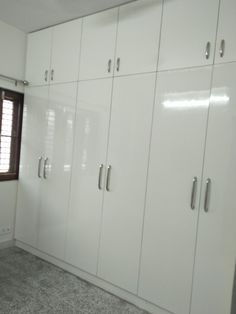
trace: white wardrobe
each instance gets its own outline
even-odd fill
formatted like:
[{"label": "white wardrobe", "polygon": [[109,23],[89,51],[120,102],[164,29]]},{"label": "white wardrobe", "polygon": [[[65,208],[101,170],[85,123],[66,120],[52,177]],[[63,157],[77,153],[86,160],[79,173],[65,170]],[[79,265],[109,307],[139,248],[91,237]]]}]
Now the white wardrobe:
[{"label": "white wardrobe", "polygon": [[236,154],[236,93],[235,89],[236,75],[236,3],[232,0],[195,1],[191,0],[139,0],[129,4],[33,33],[28,35],[26,78],[31,84],[25,91],[25,99],[15,237],[17,245],[76,273],[77,268],[83,277],[156,314],[231,314],[231,308],[236,256],[236,208],[234,197],[236,186],[235,166]]}]

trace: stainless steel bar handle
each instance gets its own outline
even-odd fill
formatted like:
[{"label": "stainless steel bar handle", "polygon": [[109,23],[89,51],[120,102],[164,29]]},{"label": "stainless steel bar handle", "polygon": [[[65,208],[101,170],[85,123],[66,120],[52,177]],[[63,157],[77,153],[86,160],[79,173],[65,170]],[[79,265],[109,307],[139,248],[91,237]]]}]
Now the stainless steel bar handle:
[{"label": "stainless steel bar handle", "polygon": [[44,77],[45,82],[47,82],[48,78],[48,70],[45,70]]},{"label": "stainless steel bar handle", "polygon": [[210,42],[207,42],[206,46],[205,55],[206,59],[209,59],[210,55],[210,50],[211,46]]},{"label": "stainless steel bar handle", "polygon": [[211,184],[211,180],[209,177],[206,181],[206,189],[205,194],[204,207],[204,211],[207,213],[209,211],[210,195]]},{"label": "stainless steel bar handle", "polygon": [[106,185],[106,189],[109,193],[110,189],[110,182],[111,170],[112,168],[110,164],[107,169],[107,174]]},{"label": "stainless steel bar handle", "polygon": [[117,66],[116,69],[118,73],[120,70],[120,58],[117,58]]},{"label": "stainless steel bar handle", "polygon": [[47,179],[47,170],[46,167],[47,169],[47,164],[49,159],[47,157],[44,161],[43,174],[43,178],[46,179]]},{"label": "stainless steel bar handle", "polygon": [[194,210],[195,208],[196,199],[197,187],[197,177],[195,177],[194,176],[192,185],[191,200],[191,209]]},{"label": "stainless steel bar handle", "polygon": [[51,81],[55,80],[54,79],[54,70],[52,68],[51,73]]},{"label": "stainless steel bar handle", "polygon": [[38,177],[41,178],[41,166],[43,158],[42,155],[38,160]]},{"label": "stainless steel bar handle", "polygon": [[224,55],[225,49],[225,40],[223,40],[225,39],[221,40],[220,50],[219,51],[221,59]]},{"label": "stainless steel bar handle", "polygon": [[99,172],[98,185],[98,189],[101,190],[102,190],[102,177],[103,167],[104,167],[102,163],[99,167]]},{"label": "stainless steel bar handle", "polygon": [[111,73],[111,69],[112,61],[113,60],[109,59],[108,64],[108,73]]}]

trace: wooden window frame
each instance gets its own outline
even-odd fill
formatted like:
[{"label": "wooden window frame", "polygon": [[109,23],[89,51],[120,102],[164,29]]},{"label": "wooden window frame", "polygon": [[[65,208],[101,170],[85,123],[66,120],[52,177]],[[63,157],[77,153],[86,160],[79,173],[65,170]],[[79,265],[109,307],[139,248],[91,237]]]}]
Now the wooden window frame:
[{"label": "wooden window frame", "polygon": [[22,128],[23,112],[24,94],[14,91],[8,89],[0,88],[0,136],[1,134],[2,112],[2,108],[3,100],[8,100],[13,101],[13,107],[14,105],[13,113],[12,132],[11,137],[12,139],[11,144],[10,167],[9,172],[5,173],[0,173],[0,181],[18,180],[19,176],[20,153]]}]

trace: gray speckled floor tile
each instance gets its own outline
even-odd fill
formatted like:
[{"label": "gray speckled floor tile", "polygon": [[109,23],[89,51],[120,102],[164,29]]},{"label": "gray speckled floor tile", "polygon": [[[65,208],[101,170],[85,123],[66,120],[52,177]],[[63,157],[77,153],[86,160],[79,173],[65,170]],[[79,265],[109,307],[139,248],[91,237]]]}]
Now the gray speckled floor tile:
[{"label": "gray speckled floor tile", "polygon": [[7,249],[0,250],[0,313],[3,314],[94,314],[148,314],[148,313],[80,279],[20,249],[15,247]]}]

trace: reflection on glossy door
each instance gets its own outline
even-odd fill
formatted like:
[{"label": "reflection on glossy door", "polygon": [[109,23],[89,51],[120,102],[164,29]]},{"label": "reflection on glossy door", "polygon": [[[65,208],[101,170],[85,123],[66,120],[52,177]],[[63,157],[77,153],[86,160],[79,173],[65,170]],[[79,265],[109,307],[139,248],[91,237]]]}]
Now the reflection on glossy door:
[{"label": "reflection on glossy door", "polygon": [[[203,179],[197,245],[197,252],[196,256],[192,308],[191,314],[230,314],[231,303],[236,257],[236,247],[235,243],[236,235],[236,208],[234,195],[236,190],[236,144],[235,140],[236,130],[236,92],[235,88],[236,76],[236,63],[215,66],[210,108]],[[206,182],[209,177],[211,181],[211,188],[209,192],[209,205],[208,212],[205,211],[205,202]]]},{"label": "reflection on glossy door", "polygon": [[144,298],[176,314],[189,314],[194,254],[197,224],[202,166],[210,91],[211,77],[211,67],[192,70],[176,71],[159,73],[157,79],[157,87],[153,129],[152,136],[150,161],[148,179],[146,209],[144,223],[144,231],[139,288],[139,295]]},{"label": "reflection on glossy door", "polygon": [[76,126],[75,145],[73,163],[70,208],[69,210],[66,251],[66,261],[92,274],[96,274],[97,268],[99,241],[104,187],[106,170],[105,170],[109,122],[110,114],[112,83],[112,79],[104,79],[83,82],[79,82]]},{"label": "reflection on glossy door", "polygon": [[48,158],[44,173],[44,178],[42,182],[42,195],[39,218],[39,227],[38,248],[43,251],[60,259],[64,257],[64,250],[67,212],[68,210],[70,183],[72,157],[73,139],[77,83],[68,83],[66,84],[55,84],[50,87],[49,104],[47,111],[46,139],[45,148],[45,158]]}]

